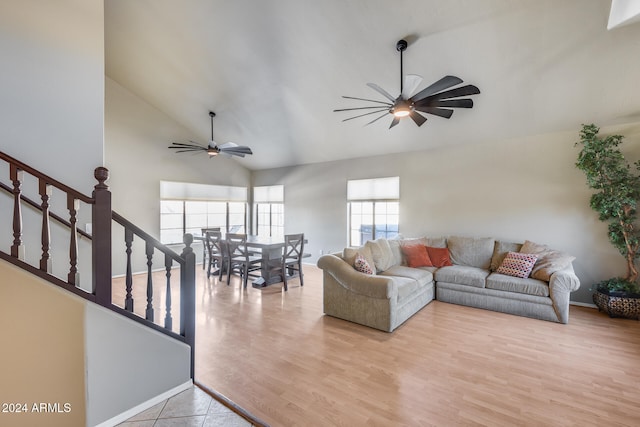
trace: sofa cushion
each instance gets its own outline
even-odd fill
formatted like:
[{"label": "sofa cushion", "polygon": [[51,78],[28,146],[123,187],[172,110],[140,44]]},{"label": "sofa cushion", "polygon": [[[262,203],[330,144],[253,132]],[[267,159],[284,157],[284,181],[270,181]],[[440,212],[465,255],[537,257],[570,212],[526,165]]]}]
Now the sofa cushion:
[{"label": "sofa cushion", "polygon": [[371,267],[374,268],[374,263],[373,258],[371,252],[369,248],[365,246],[359,247],[348,247],[343,250],[343,260],[348,264],[355,268],[355,260],[358,253],[363,256]]},{"label": "sofa cushion", "polygon": [[433,280],[433,273],[427,269],[413,268],[405,266],[394,266],[379,275],[381,276],[396,277],[410,278],[416,281],[421,285],[429,283]]},{"label": "sofa cushion", "polygon": [[425,246],[439,248],[446,248],[447,246],[447,239],[444,237],[426,237],[425,240]]},{"label": "sofa cushion", "polygon": [[426,246],[422,245],[406,245],[402,247],[402,251],[405,258],[407,266],[412,268],[421,267],[433,266],[428,254]]},{"label": "sofa cushion", "polygon": [[388,239],[389,246],[390,246],[393,257],[394,264],[392,265],[401,265],[403,262],[403,255],[401,249],[402,240],[397,238],[391,238],[393,239]]},{"label": "sofa cushion", "polygon": [[450,252],[452,264],[479,268],[488,270],[491,264],[495,241],[493,238],[480,238],[451,236],[447,238],[447,246]]},{"label": "sofa cushion", "polygon": [[401,304],[414,298],[415,293],[421,288],[425,286],[424,284],[420,284],[415,280],[405,277],[398,277],[394,277],[394,282],[397,288],[397,300],[399,304]]},{"label": "sofa cushion", "polygon": [[366,259],[359,253],[355,256],[354,267],[357,271],[367,274],[371,275],[375,273],[374,272],[372,268]]},{"label": "sofa cushion", "polygon": [[386,270],[395,264],[395,260],[390,246],[386,238],[380,238],[378,239],[372,240],[365,242],[365,247],[368,247],[370,249],[377,272],[381,272]]},{"label": "sofa cushion", "polygon": [[443,248],[427,246],[426,249],[432,264],[432,266],[437,267],[451,266],[452,265],[448,248]]},{"label": "sofa cushion", "polygon": [[547,297],[549,296],[549,287],[547,283],[543,281],[531,278],[519,278],[497,273],[493,273],[486,279],[486,288],[510,292]]},{"label": "sofa cushion", "polygon": [[515,277],[524,278],[528,278],[538,257],[534,254],[528,254],[516,252],[509,252],[501,264],[496,271],[498,273]]},{"label": "sofa cushion", "polygon": [[482,269],[475,267],[456,265],[444,267],[437,270],[435,274],[435,278],[437,282],[445,282],[484,288],[485,286],[485,280],[489,274],[489,270]]},{"label": "sofa cushion", "polygon": [[532,270],[531,277],[541,280],[549,281],[552,274],[567,267],[575,258],[575,257],[560,251],[551,249],[548,246],[535,243],[527,240],[523,245],[520,251],[522,253],[535,254],[539,256]]},{"label": "sofa cushion", "polygon": [[491,271],[496,271],[501,264],[504,258],[508,252],[520,252],[522,245],[521,243],[516,243],[500,241],[496,240],[495,243],[490,268]]}]

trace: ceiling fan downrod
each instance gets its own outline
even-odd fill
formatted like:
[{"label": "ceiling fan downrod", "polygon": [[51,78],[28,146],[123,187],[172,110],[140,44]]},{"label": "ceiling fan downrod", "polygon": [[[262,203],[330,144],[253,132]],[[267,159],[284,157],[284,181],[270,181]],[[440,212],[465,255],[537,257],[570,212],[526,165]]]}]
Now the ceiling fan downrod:
[{"label": "ceiling fan downrod", "polygon": [[407,48],[408,44],[406,40],[402,39],[397,42],[396,47],[397,51],[401,52],[400,53],[400,93],[404,92],[403,91],[403,75],[404,77],[403,68],[403,53]]}]

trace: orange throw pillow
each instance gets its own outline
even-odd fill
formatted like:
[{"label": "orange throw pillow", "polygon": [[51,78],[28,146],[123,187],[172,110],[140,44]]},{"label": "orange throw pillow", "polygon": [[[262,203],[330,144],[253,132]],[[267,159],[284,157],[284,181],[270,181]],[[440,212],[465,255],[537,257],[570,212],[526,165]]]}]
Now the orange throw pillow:
[{"label": "orange throw pillow", "polygon": [[452,266],[452,265],[448,248],[444,248],[426,247],[428,254],[433,266],[436,267]]},{"label": "orange throw pillow", "polygon": [[411,245],[409,246],[402,246],[402,251],[406,259],[407,265],[410,267],[414,267],[433,266],[428,254],[427,249],[424,245]]}]

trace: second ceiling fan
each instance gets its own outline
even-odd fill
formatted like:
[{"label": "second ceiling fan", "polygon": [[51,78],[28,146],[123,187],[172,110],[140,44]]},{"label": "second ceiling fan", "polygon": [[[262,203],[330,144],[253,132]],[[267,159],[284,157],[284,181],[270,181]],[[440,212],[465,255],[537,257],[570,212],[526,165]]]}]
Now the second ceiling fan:
[{"label": "second ceiling fan", "polygon": [[464,82],[460,78],[448,75],[415,94],[414,93],[423,80],[421,76],[410,74],[403,77],[403,67],[402,54],[407,49],[408,43],[404,40],[399,40],[396,45],[396,49],[400,52],[400,93],[396,98],[374,83],[366,83],[369,87],[385,97],[388,101],[383,101],[347,96],[342,98],[371,102],[378,105],[332,110],[336,112],[355,112],[365,110],[373,110],[342,120],[346,121],[378,113],[383,113],[365,125],[371,124],[391,114],[393,118],[389,128],[395,127],[403,117],[409,117],[415,122],[417,126],[421,126],[427,119],[422,113],[430,114],[449,119],[453,113],[452,108],[473,108],[473,99],[459,97],[480,94],[479,89],[473,85],[468,85],[452,88]]},{"label": "second ceiling fan", "polygon": [[223,144],[218,145],[213,138],[213,118],[216,114],[210,110],[209,114],[211,122],[211,139],[206,147],[193,141],[189,141],[189,143],[173,142],[168,148],[176,150],[175,153],[192,152],[198,152],[203,151],[207,153],[210,158],[219,155],[245,157],[245,155],[253,155],[251,148],[244,146],[240,146],[232,142],[228,142]]}]

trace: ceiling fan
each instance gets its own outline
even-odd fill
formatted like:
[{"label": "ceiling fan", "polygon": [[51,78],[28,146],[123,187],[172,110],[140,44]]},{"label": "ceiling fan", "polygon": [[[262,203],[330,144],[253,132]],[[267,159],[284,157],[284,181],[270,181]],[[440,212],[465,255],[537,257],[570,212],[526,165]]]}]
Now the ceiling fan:
[{"label": "ceiling fan", "polygon": [[366,84],[384,97],[389,101],[384,101],[346,96],[342,98],[371,102],[379,105],[352,108],[336,109],[332,111],[337,112],[368,110],[373,110],[368,112],[344,119],[342,122],[378,113],[384,113],[365,125],[369,125],[390,114],[393,116],[389,129],[398,124],[402,118],[409,117],[415,122],[417,126],[421,126],[427,119],[422,113],[430,114],[449,119],[453,113],[452,108],[473,108],[473,100],[468,98],[456,99],[465,96],[479,94],[480,90],[476,86],[468,85],[452,88],[464,82],[460,78],[448,75],[415,94],[414,93],[423,80],[422,76],[410,74],[403,77],[403,68],[402,53],[407,49],[408,43],[404,40],[399,40],[396,45],[396,49],[400,52],[400,95],[394,97],[379,86],[373,83]]},{"label": "ceiling fan", "polygon": [[173,142],[168,148],[176,150],[176,153],[205,151],[208,154],[210,158],[221,154],[230,157],[232,156],[245,157],[245,155],[253,155],[252,150],[246,146],[240,146],[232,142],[229,142],[219,145],[213,140],[213,118],[216,114],[210,110],[209,115],[211,119],[211,139],[206,147],[193,141],[187,143]]}]

